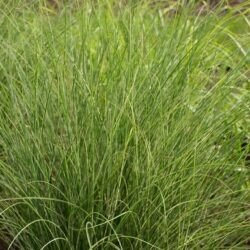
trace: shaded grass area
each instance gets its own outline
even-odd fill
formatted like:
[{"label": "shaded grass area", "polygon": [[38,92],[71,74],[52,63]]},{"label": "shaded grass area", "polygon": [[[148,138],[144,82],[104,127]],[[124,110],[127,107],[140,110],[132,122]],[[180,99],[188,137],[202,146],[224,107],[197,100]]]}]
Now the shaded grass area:
[{"label": "shaded grass area", "polygon": [[[56,15],[43,8],[34,12],[33,6],[22,6],[22,2],[13,1],[8,4],[2,0],[1,4],[0,63],[0,238],[11,249],[194,249],[246,249],[249,244],[250,219],[249,214],[249,167],[247,163],[249,148],[249,100],[249,22],[244,4],[240,15],[232,10],[222,16],[213,11],[205,16],[195,16],[188,5],[171,18],[145,4],[118,7],[110,1],[100,1],[98,5],[89,2],[74,11],[69,7],[62,8]],[[237,28],[236,23],[241,23],[242,33]]]}]

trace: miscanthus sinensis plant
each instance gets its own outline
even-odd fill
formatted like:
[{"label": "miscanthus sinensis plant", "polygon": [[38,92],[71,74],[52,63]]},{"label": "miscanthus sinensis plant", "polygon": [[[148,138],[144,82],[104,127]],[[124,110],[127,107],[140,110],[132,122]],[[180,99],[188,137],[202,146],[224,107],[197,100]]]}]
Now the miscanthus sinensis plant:
[{"label": "miscanthus sinensis plant", "polygon": [[247,4],[240,5],[237,10],[213,11],[205,14],[186,6],[179,5],[177,13],[167,14],[167,10],[144,4],[119,4],[115,1],[89,2],[77,8],[67,5],[54,9],[42,2],[34,4],[30,1],[1,1],[0,20],[0,238],[0,245],[6,245],[6,249],[70,249],[74,250],[87,249],[247,249],[250,240],[249,189],[249,166],[246,160],[248,147],[249,125],[249,61]]}]

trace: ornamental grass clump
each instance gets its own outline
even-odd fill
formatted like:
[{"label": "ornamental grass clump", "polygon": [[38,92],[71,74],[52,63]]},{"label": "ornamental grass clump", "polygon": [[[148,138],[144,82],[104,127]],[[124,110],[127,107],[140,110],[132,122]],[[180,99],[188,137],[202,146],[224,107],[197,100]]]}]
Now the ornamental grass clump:
[{"label": "ornamental grass clump", "polygon": [[236,10],[214,11],[200,15],[195,6],[179,4],[170,16],[165,8],[144,4],[118,4],[114,1],[87,2],[77,7],[65,4],[56,9],[41,2],[34,4],[27,1],[0,1],[0,183],[0,245],[6,245],[6,249],[75,249],[248,249],[250,240],[249,193],[249,166],[246,160],[249,149],[250,116],[249,73],[249,20],[247,16],[247,3],[238,6]]}]

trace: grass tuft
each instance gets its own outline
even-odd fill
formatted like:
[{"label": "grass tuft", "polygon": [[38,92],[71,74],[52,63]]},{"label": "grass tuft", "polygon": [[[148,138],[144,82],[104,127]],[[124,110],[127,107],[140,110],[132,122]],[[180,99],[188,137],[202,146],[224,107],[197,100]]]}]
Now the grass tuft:
[{"label": "grass tuft", "polygon": [[221,7],[206,14],[199,12],[193,3],[184,6],[180,0],[169,16],[169,7],[129,1],[123,4],[112,1],[102,1],[60,5],[57,9],[41,1],[0,1],[0,216],[0,245],[5,243],[9,249],[211,249],[248,249],[250,240],[249,197],[250,182],[249,177],[250,102],[249,85],[249,20],[247,14],[249,1],[223,13]]}]

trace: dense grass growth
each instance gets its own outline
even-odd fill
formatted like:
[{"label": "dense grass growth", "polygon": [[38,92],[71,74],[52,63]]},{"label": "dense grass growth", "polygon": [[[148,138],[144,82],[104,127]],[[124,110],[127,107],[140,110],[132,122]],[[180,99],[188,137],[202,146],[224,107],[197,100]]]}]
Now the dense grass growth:
[{"label": "dense grass growth", "polygon": [[249,174],[248,149],[250,105],[249,82],[249,36],[247,32],[250,25],[246,15],[246,4],[238,7],[240,11],[230,11],[222,15],[214,12],[199,16],[196,11],[191,11],[194,6],[179,7],[178,13],[170,17],[156,6],[143,4],[121,5],[105,1],[95,4],[86,4],[78,8],[67,6],[56,9],[44,5],[21,1],[1,1],[0,6],[0,218],[0,244],[6,243],[6,249],[172,249],[247,249],[250,239]]}]

